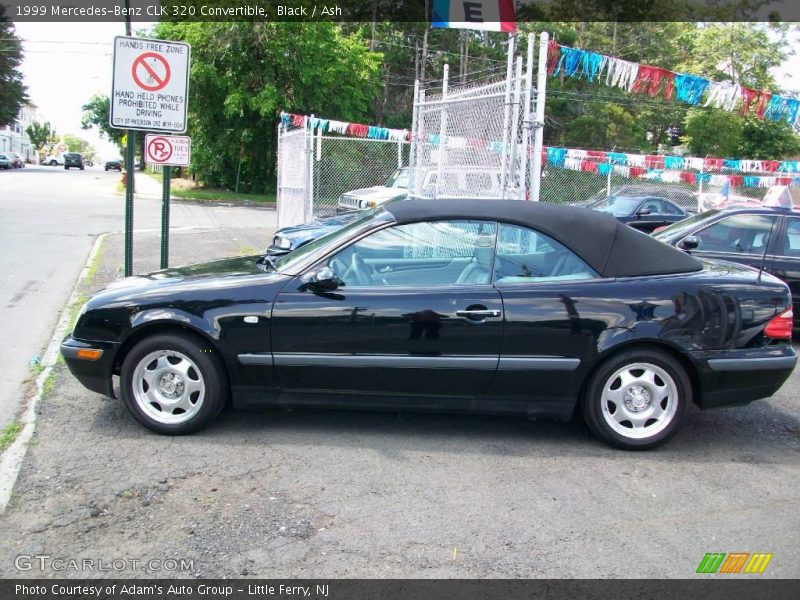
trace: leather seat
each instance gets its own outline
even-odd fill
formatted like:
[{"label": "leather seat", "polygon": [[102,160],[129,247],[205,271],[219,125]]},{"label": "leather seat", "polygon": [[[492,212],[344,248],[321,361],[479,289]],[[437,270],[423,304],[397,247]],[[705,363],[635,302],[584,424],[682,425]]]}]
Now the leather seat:
[{"label": "leather seat", "polygon": [[459,276],[456,282],[458,284],[487,284],[491,282],[491,266],[494,253],[494,236],[481,236],[476,239],[476,245],[473,259],[464,269]]}]

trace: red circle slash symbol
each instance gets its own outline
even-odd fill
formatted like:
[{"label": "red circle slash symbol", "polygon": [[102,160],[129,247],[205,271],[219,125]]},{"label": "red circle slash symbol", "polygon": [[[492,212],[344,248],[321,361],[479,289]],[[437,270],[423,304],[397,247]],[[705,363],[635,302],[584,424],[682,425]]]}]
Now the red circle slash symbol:
[{"label": "red circle slash symbol", "polygon": [[170,80],[171,72],[168,62],[159,54],[152,52],[148,52],[140,55],[134,60],[132,68],[132,75],[134,80],[139,87],[147,91],[153,92],[163,89]]},{"label": "red circle slash symbol", "polygon": [[154,162],[162,163],[168,161],[172,155],[173,151],[173,147],[166,137],[158,137],[151,140],[148,145],[148,153]]}]

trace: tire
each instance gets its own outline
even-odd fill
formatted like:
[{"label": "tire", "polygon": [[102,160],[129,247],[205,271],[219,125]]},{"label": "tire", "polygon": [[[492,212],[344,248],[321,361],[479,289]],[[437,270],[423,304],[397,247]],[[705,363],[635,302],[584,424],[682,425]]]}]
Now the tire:
[{"label": "tire", "polygon": [[657,447],[670,439],[679,430],[687,406],[692,400],[692,389],[689,377],[682,365],[669,354],[654,348],[639,348],[614,355],[601,365],[590,381],[582,402],[583,415],[591,431],[602,440],[613,446],[628,450],[645,450]]},{"label": "tire", "polygon": [[69,170],[70,167],[66,166],[64,166],[65,171],[66,170]]},{"label": "tire", "polygon": [[54,167],[58,165],[57,161],[53,160],[49,162],[49,165]]},{"label": "tire", "polygon": [[135,419],[149,429],[157,433],[171,435],[189,434],[199,430],[216,418],[227,403],[229,393],[227,374],[220,358],[200,337],[177,334],[161,334],[146,338],[133,347],[126,357],[121,367],[120,382],[122,400]]}]

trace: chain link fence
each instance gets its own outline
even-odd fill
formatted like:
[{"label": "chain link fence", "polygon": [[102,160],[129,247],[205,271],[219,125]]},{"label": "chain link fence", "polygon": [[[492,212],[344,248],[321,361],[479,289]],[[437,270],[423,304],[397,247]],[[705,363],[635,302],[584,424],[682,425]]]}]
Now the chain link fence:
[{"label": "chain link fence", "polygon": [[347,192],[375,186],[383,186],[396,170],[409,165],[410,143],[405,139],[387,140],[348,136],[324,135],[320,127],[314,128],[309,125],[318,124],[320,120],[304,120],[299,124],[280,125],[278,133],[278,228],[310,221],[315,217],[322,217],[335,214],[340,197]]},{"label": "chain link fence", "polygon": [[800,185],[800,180],[783,173],[766,174],[762,171],[743,171],[721,168],[712,172],[696,171],[692,169],[667,171],[641,168],[642,173],[631,176],[631,167],[615,165],[599,160],[581,159],[570,168],[553,164],[544,157],[541,184],[541,201],[565,204],[584,204],[613,195],[640,197],[654,196],[668,199],[685,209],[692,211],[701,211],[725,203],[750,204],[760,203],[772,185]]},{"label": "chain link fence", "polygon": [[375,140],[347,137],[315,136],[313,155],[313,215],[320,216],[334,214],[340,197],[347,192],[364,188],[384,185],[397,169],[408,165],[410,145],[407,141],[395,141]]},{"label": "chain link fence", "polygon": [[433,199],[467,197],[524,199],[527,186],[527,173],[530,124],[530,105],[531,89],[522,73],[522,57],[517,59],[516,75],[482,84],[471,83],[449,87],[446,69],[441,91],[437,92],[419,90],[416,95],[412,131],[414,143],[411,169],[410,196]]}]

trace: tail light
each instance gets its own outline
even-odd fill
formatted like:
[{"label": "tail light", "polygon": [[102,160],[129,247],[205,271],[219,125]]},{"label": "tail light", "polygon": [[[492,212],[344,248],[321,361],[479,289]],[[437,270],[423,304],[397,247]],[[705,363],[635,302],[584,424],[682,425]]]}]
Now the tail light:
[{"label": "tail light", "polygon": [[791,307],[780,314],[771,319],[767,324],[764,331],[766,337],[774,339],[782,339],[791,340],[793,324],[793,312]]},{"label": "tail light", "polygon": [[655,228],[652,233],[655,233],[667,228],[668,227],[667,225],[663,225]]}]

